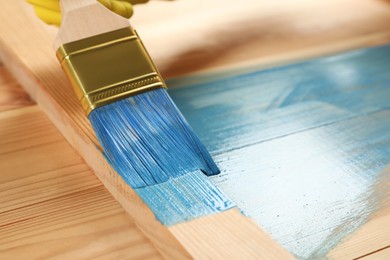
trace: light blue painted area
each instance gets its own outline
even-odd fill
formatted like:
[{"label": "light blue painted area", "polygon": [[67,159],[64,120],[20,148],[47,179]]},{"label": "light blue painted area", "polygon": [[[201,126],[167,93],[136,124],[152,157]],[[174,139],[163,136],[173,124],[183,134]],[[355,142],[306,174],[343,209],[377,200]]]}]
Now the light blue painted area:
[{"label": "light blue painted area", "polygon": [[147,187],[134,189],[141,198],[152,210],[155,214],[157,219],[164,225],[171,225],[190,220],[199,217],[224,211],[235,206],[233,202],[229,199],[200,171],[196,171],[176,178],[172,178],[167,181],[160,184],[152,185]]},{"label": "light blue painted area", "polygon": [[379,208],[390,203],[389,198],[381,196],[389,192],[390,187],[380,184],[390,175],[384,169],[390,165],[390,45],[376,48],[360,50],[301,63],[170,90],[173,99],[216,160],[222,173],[210,178],[219,188],[231,198],[244,213],[252,218],[275,239],[300,259],[323,258],[341,239],[361,226]]},{"label": "light blue painted area", "polygon": [[[381,172],[390,162],[390,119],[386,122],[382,118],[390,118],[390,111],[381,111],[368,116],[354,118],[282,137],[270,141],[239,149],[215,157],[223,173],[213,179],[217,186],[230,196],[245,213],[250,216],[290,251],[303,258],[319,257],[338,242],[343,236],[361,225],[377,207],[380,202],[371,198],[377,183],[381,178]],[[366,123],[370,127],[362,127],[362,122]]]}]

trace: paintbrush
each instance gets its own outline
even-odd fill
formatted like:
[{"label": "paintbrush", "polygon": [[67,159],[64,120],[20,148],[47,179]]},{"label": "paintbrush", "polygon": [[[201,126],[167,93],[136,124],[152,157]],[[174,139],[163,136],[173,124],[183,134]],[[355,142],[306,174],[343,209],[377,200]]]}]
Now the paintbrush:
[{"label": "paintbrush", "polygon": [[199,170],[208,175],[218,174],[219,170],[208,152],[184,118],[167,93],[166,86],[160,74],[156,68],[137,34],[130,25],[128,20],[110,11],[95,0],[61,0],[62,21],[55,44],[57,56],[75,91],[101,144],[105,157],[115,170],[134,188],[142,187],[164,182],[171,178]]}]

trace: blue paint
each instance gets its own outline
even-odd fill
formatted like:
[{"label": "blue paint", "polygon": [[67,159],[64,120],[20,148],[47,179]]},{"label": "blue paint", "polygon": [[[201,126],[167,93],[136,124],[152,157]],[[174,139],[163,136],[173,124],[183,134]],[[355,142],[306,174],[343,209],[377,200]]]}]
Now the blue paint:
[{"label": "blue paint", "polygon": [[202,172],[198,171],[180,176],[176,178],[172,178],[163,183],[141,188],[135,189],[136,192],[155,214],[156,218],[164,225],[171,225],[190,220],[202,216],[220,212],[231,208],[235,206],[233,202],[226,197]]},{"label": "blue paint", "polygon": [[208,152],[173,103],[165,89],[158,89],[125,99],[116,102],[93,110],[88,117],[103,148],[106,159],[121,176],[139,195],[143,200],[153,211],[157,219],[164,225],[171,225],[205,215],[222,211],[230,208],[235,205],[211,182],[203,174],[211,175],[218,174],[219,170]]},{"label": "blue paint", "polygon": [[104,150],[104,155],[113,167],[131,187],[138,188],[165,182],[172,178],[196,171],[201,170],[208,175],[218,174],[219,170],[208,152],[173,103],[165,89],[157,89],[97,108],[90,113],[89,119]]},{"label": "blue paint", "polygon": [[358,228],[387,200],[379,195],[389,192],[389,188],[377,184],[389,177],[382,170],[390,165],[390,45],[376,48],[365,49],[310,61],[217,80],[170,90],[171,96],[215,158],[222,173],[210,179],[245,212],[287,249],[301,259],[321,258],[344,237]]}]

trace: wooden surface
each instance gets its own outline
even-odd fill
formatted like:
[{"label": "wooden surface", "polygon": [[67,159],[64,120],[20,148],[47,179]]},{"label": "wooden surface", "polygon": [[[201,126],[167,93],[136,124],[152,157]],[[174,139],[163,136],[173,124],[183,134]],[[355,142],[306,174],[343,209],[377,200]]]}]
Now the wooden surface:
[{"label": "wooden surface", "polygon": [[[229,75],[212,81],[205,81],[199,76],[201,83],[176,88],[170,91],[171,96],[208,149],[222,171],[220,175],[210,177],[217,187],[233,200],[243,212],[270,234],[279,243],[292,253],[302,259],[321,259],[342,240],[371,220],[388,220],[388,214],[380,215],[388,210],[390,205],[390,173],[387,169],[390,165],[390,113],[389,109],[390,83],[390,44],[374,48],[362,49],[299,63],[233,76]],[[377,231],[366,231],[364,237],[366,244],[356,241],[350,243],[356,246],[354,253],[358,256],[359,252],[380,249],[390,244],[390,226],[381,221],[376,224]]]},{"label": "wooden surface", "polygon": [[0,98],[0,111],[3,111],[22,107],[34,104],[34,103],[30,98],[26,92],[20,86],[16,80],[10,74],[6,69],[0,62],[0,89],[1,93]]},{"label": "wooden surface", "polygon": [[87,258],[100,259],[143,259],[147,258],[160,259],[160,255],[155,248],[136,226],[132,220],[63,137],[37,105],[33,104],[6,70],[0,66],[0,96],[8,98],[0,103],[0,202],[0,259],[46,259],[50,258],[65,259]]},{"label": "wooden surface", "polygon": [[[249,219],[234,209],[220,213],[217,218],[210,216],[187,222],[174,226],[166,227],[156,220],[152,212],[141,200],[137,195],[109,165],[104,158],[96,143],[96,138],[86,117],[66,78],[61,70],[50,46],[54,39],[54,35],[47,32],[47,27],[41,25],[38,21],[29,11],[23,0],[3,3],[0,15],[8,22],[0,27],[1,58],[31,96],[40,106],[64,136],[79,153],[105,186],[163,255],[168,258],[201,258],[214,257],[229,258],[245,257],[250,258],[257,257],[270,258],[280,257],[288,259],[292,257],[288,252],[275,242],[262,230]],[[211,232],[203,227],[213,227],[218,220],[218,232]],[[21,30],[27,26],[35,29],[31,30]],[[203,239],[190,239],[196,236]],[[233,251],[229,245],[234,245]],[[18,15],[13,14],[16,9]]]},{"label": "wooden surface", "polygon": [[389,245],[390,237],[389,223],[390,221],[390,210],[388,208],[375,214],[365,225],[348,237],[341,243],[328,253],[329,259],[346,259],[344,258],[353,259],[359,258],[368,259],[388,259],[390,255]]},{"label": "wooden surface", "polygon": [[[340,259],[345,258],[354,259],[358,258],[369,259],[388,259],[390,255],[390,211],[390,206],[388,202],[382,209],[378,211],[358,230],[347,237],[342,242],[329,252],[328,257],[331,259]],[[382,181],[384,182],[377,184],[387,189],[382,189],[387,191],[387,193],[381,194],[382,198],[390,198],[390,193],[389,189],[390,185],[390,167],[388,167],[383,170],[383,175],[387,177]]]},{"label": "wooden surface", "polygon": [[[256,56],[249,52],[251,44],[245,47],[245,41],[241,46],[243,51],[227,51],[218,58],[212,56],[205,63],[204,59],[209,53],[199,53],[199,55],[192,55],[200,48],[182,52],[180,48],[161,48],[153,47],[153,38],[157,34],[147,33],[152,27],[150,23],[144,23],[144,32],[145,38],[162,69],[167,75],[171,75],[208,68],[212,68],[230,63],[246,61],[248,57],[257,59],[264,56],[263,62],[280,62],[301,57],[314,56],[341,50],[371,45],[388,41],[389,35],[389,9],[385,1],[359,1],[362,5],[356,4],[356,1],[328,1],[327,13],[338,8],[337,2],[343,2],[344,9],[351,4],[359,8],[349,10],[347,17],[340,23],[340,16],[327,16],[322,19],[317,19],[316,12],[327,14],[322,8],[313,9],[311,13],[312,20],[306,23],[305,37],[295,37],[290,28],[295,28],[291,23],[298,18],[294,16],[293,8],[288,19],[284,20],[277,16],[272,19],[272,15],[266,17],[273,29],[270,33],[276,37],[269,37],[265,42],[259,33],[257,40],[262,42],[264,52],[256,52]],[[75,124],[84,129],[89,129],[82,116],[81,110],[73,98],[68,99],[70,91],[58,67],[52,66],[54,57],[40,60],[34,55],[42,55],[50,47],[53,36],[50,32],[46,32],[46,28],[27,16],[20,16],[14,26],[0,27],[0,32],[12,31],[17,32],[22,24],[28,22],[36,25],[39,30],[31,34],[24,31],[24,36],[13,34],[1,34],[2,51],[2,57],[14,74],[18,75],[18,79],[49,116],[56,125],[81,154],[84,154],[86,160],[93,165],[95,169],[106,169],[107,165],[95,164],[93,157],[96,152],[94,147],[85,148],[85,143],[89,140],[95,141],[93,134],[89,131],[82,134],[81,139],[74,140],[77,135],[72,128]],[[372,224],[372,229],[361,234],[352,234],[345,242],[356,246],[361,250],[352,250],[362,256],[373,256],[386,254],[386,249],[381,250],[380,236],[371,238],[369,244],[364,246],[358,246],[367,234],[372,234],[372,230],[381,234],[381,225]],[[203,222],[199,220],[199,225],[192,223],[186,226],[179,225],[171,229],[155,240],[158,245],[161,239],[176,237],[172,242],[174,246],[177,239],[191,245],[191,235],[196,234],[202,234],[196,229],[212,224],[214,220]],[[14,7],[22,14],[26,11],[22,4],[6,3],[0,14],[1,17],[9,17]],[[33,164],[27,159],[26,165],[21,168],[20,164],[9,166],[8,161],[8,156],[3,166],[7,171],[19,169],[22,175],[29,176],[22,170]],[[335,248],[335,257],[341,258],[349,254],[345,248],[352,248],[348,246],[343,247],[343,243]],[[32,88],[38,81],[51,87],[50,97],[40,89]],[[145,215],[133,216],[139,224],[146,220],[152,218],[151,213],[146,210]],[[124,194],[128,196],[135,196],[130,190],[113,192],[117,199]],[[187,252],[199,251],[198,245],[192,245],[185,247]],[[144,225],[144,231],[148,234],[153,233],[154,226]],[[16,230],[23,230],[22,226],[18,226],[14,220],[14,229],[9,231],[17,236]],[[266,13],[274,15],[278,13],[277,9],[270,8]],[[68,102],[53,103],[53,98],[59,100],[64,97]],[[72,112],[67,115],[57,116],[64,109]],[[188,65],[181,68],[180,63],[175,63],[175,59],[183,62]],[[77,230],[66,230],[65,233],[79,234]],[[135,209],[130,205],[123,205],[130,212]],[[90,241],[98,245],[99,238],[94,237]],[[167,49],[178,51],[176,53],[168,52],[168,56],[164,56]],[[233,213],[225,218],[233,219],[237,216]],[[268,242],[268,247],[273,248],[278,246]],[[283,10],[288,13],[288,5],[284,5]],[[50,152],[54,154],[53,150],[44,150],[43,154]],[[321,27],[320,20],[324,21],[325,25]],[[53,221],[53,230],[58,227]],[[29,46],[21,46],[27,42],[29,42]],[[18,158],[26,156],[18,153]],[[103,221],[98,226],[108,224]],[[307,11],[311,9],[301,9],[301,12]],[[131,225],[129,221],[122,225]],[[179,249],[178,253],[183,253],[183,249]],[[142,203],[134,198],[135,203]],[[33,48],[36,53],[30,53]],[[251,222],[246,222],[251,228]],[[303,13],[296,13],[298,17]],[[137,21],[141,28],[141,21]],[[69,125],[69,118],[73,120]],[[62,248],[61,253],[67,250]],[[78,226],[82,231],[84,227]],[[87,156],[92,150],[92,155]],[[102,173],[99,178],[104,178]],[[290,36],[292,41],[287,40]],[[21,198],[22,202],[27,199]],[[63,120],[68,123],[64,125]],[[183,241],[189,238],[190,241]],[[17,37],[22,37],[23,41]],[[59,150],[57,146],[54,150]],[[159,249],[164,251],[164,247]],[[17,121],[16,125],[21,124]],[[110,182],[105,184],[109,186]],[[153,248],[149,248],[153,252]]]}]

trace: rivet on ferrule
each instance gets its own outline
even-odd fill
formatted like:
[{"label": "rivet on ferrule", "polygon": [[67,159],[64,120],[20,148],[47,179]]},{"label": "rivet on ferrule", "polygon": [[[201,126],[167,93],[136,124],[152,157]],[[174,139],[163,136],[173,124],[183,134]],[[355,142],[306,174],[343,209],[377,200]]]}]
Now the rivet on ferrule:
[{"label": "rivet on ferrule", "polygon": [[101,106],[106,105],[121,99],[159,88],[167,88],[164,82],[137,34],[130,26],[122,29],[90,37],[62,45],[57,51],[57,57],[75,90],[87,115],[94,109]]}]

